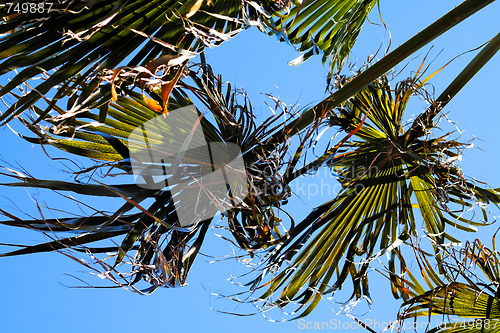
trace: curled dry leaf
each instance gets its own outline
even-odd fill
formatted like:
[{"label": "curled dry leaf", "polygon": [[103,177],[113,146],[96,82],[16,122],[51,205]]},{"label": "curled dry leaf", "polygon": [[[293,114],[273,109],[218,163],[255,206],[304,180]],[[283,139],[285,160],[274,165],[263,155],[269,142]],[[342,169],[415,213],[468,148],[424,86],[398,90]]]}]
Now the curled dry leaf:
[{"label": "curled dry leaf", "polygon": [[190,10],[186,15],[187,18],[189,18],[195,14],[200,9],[203,2],[203,0],[198,0],[191,8]]},{"label": "curled dry leaf", "polygon": [[177,82],[184,71],[185,66],[184,65],[192,56],[186,55],[165,55],[153,60],[145,66],[147,71],[142,72],[138,77],[141,89],[144,91],[145,84],[147,83],[147,77],[155,76],[159,67],[164,66],[166,70],[174,66],[183,65],[178,71],[177,72],[172,80],[161,83],[162,106],[156,101],[149,98],[143,93],[144,100],[151,109],[157,112],[162,111],[167,114],[166,105],[171,92]]}]

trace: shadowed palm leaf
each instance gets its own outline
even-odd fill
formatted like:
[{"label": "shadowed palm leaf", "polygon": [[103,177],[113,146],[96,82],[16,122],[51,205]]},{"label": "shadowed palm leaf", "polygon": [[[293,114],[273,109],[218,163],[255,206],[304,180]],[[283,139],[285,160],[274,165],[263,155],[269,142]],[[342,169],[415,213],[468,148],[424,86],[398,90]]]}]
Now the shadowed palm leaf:
[{"label": "shadowed palm leaf", "polygon": [[[327,55],[332,55],[335,63],[340,67],[353,45],[362,24],[376,1],[318,1],[302,6],[293,6],[289,14],[274,23],[275,16],[266,12],[258,2],[190,0],[186,2],[162,0],[148,1],[102,0],[87,2],[67,0],[54,3],[48,13],[23,13],[19,15],[9,15],[7,5],[0,7],[0,14],[4,20],[0,25],[0,50],[0,75],[18,71],[9,83],[0,89],[0,98],[24,83],[33,85],[32,79],[43,77],[42,83],[31,88],[0,116],[0,121],[8,121],[30,107],[44,95],[53,102],[39,117],[44,117],[58,100],[76,93],[83,86],[95,86],[99,84],[105,70],[110,70],[123,65],[130,67],[147,65],[160,55],[170,54],[183,60],[188,59],[201,51],[205,45],[216,45],[232,37],[243,28],[252,25],[263,25],[263,21],[276,24],[278,30],[285,27],[292,43],[301,43],[300,50],[320,49]],[[276,10],[270,1],[261,1],[264,7]]]},{"label": "shadowed palm leaf", "polygon": [[[89,250],[93,253],[116,252],[113,266],[99,261],[104,269],[124,278],[114,267],[126,259],[132,262],[134,274],[119,285],[132,286],[144,278],[153,286],[147,292],[159,286],[172,286],[184,284],[189,269],[200,248],[211,221],[205,220],[190,228],[180,228],[173,197],[168,189],[147,189],[134,184],[105,184],[90,177],[86,182],[77,181],[71,182],[38,179],[12,170],[0,174],[17,181],[0,184],[5,186],[42,188],[90,196],[98,196],[123,198],[126,202],[113,213],[97,211],[94,215],[72,218],[23,220],[6,211],[0,212],[11,220],[1,222],[1,224],[63,234],[67,232],[77,233],[66,238],[56,239],[47,243],[24,247],[0,256],[9,256],[58,250],[70,248],[80,251]],[[149,108],[142,94],[124,89],[122,94],[106,106],[107,117],[103,123],[98,122],[101,110],[95,108],[99,103],[98,99],[88,102],[87,111],[74,113],[70,118],[66,112],[55,106],[56,115],[46,116],[42,122],[34,124],[29,120],[21,120],[37,137],[23,136],[23,138],[33,143],[53,146],[69,153],[103,161],[92,167],[75,173],[80,177],[108,168],[106,175],[114,170],[131,171],[131,153],[135,146],[127,146],[127,139],[133,138],[133,131],[149,120],[162,116]],[[215,125],[202,116],[200,124],[207,142],[235,142],[241,147],[246,163],[255,167],[261,155],[251,153],[257,150],[263,140],[281,126],[280,115],[274,116],[259,126],[255,124],[251,106],[246,98],[241,105],[238,97],[239,93],[223,86],[221,81],[217,79],[205,63],[199,73],[190,72],[193,86],[180,82],[184,89],[174,88],[167,107],[171,111],[193,103],[183,91],[191,91],[211,112]],[[251,219],[253,224],[264,225],[266,216],[273,216],[271,202],[265,207],[256,207],[254,201],[261,202],[266,194],[252,195],[252,200],[242,204],[238,211]],[[168,129],[164,128],[147,134],[152,147],[161,143]],[[90,247],[91,243],[112,238],[125,235],[118,246]],[[97,89],[95,94],[106,95],[111,88],[107,85]],[[154,99],[161,99],[161,91],[150,90],[150,96]],[[35,114],[43,112],[39,107],[33,106]],[[146,208],[141,206],[152,199],[153,203]],[[270,246],[265,239],[260,246]],[[254,238],[259,239],[258,231]],[[131,214],[133,210],[141,212]]]},{"label": "shadowed palm leaf", "polygon": [[[58,86],[56,94],[51,97],[53,102],[75,92],[83,83],[98,84],[103,70],[113,69],[124,62],[128,56],[127,66],[144,66],[161,54],[171,54],[188,58],[201,51],[204,45],[217,44],[233,36],[244,26],[242,5],[242,1],[205,1],[189,0],[185,2],[162,0],[147,1],[101,0],[91,2],[67,0],[55,2],[49,13],[39,14],[24,13],[16,16],[9,16],[7,4],[0,9],[0,15],[7,20],[0,25],[0,34],[6,34],[0,40],[0,75],[16,70],[20,70],[5,87],[0,90],[0,96],[7,94],[15,87],[24,83],[33,84],[29,80],[41,75],[48,75],[47,79],[23,96],[4,113],[0,116],[0,120],[8,121],[25,110],[53,88]],[[256,13],[252,6],[244,11],[255,19]]]}]

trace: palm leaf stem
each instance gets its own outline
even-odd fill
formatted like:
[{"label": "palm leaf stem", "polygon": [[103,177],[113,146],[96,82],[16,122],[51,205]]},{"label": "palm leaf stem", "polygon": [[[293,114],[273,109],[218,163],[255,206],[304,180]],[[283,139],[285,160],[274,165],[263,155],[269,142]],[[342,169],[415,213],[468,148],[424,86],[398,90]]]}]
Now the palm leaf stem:
[{"label": "palm leaf stem", "polygon": [[496,0],[467,0],[462,3],[390,53],[360,74],[347,84],[313,107],[303,112],[300,116],[270,138],[266,144],[267,148],[271,149],[281,142],[285,136],[292,136],[301,131],[308,126],[322,115],[334,109],[392,68],[400,63],[412,54],[424,46],[481,9],[495,1]]},{"label": "palm leaf stem", "polygon": [[407,131],[407,141],[410,141],[425,134],[425,129],[429,127],[431,121],[449,102],[483,67],[497,52],[500,48],[500,33],[498,33],[473,59],[453,81],[441,94],[437,99],[426,111],[416,118],[410,129]]}]

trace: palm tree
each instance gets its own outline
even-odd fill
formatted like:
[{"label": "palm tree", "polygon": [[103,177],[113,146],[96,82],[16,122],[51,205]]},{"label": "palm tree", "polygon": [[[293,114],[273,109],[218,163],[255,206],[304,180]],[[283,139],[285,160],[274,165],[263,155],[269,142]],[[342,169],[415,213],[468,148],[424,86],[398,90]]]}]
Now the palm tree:
[{"label": "palm tree", "polygon": [[[281,307],[297,303],[298,316],[309,315],[324,294],[336,291],[351,277],[354,298],[369,297],[367,271],[372,261],[383,254],[390,254],[389,273],[395,297],[419,297],[400,290],[408,269],[399,247],[418,235],[415,214],[420,214],[433,243],[434,257],[442,273],[445,266],[441,244],[459,241],[446,231],[447,224],[472,232],[471,226],[485,223],[461,217],[455,206],[463,210],[475,204],[500,203],[500,195],[465,177],[452,161],[465,146],[460,142],[432,136],[433,119],[500,47],[500,36],[494,37],[450,85],[412,125],[406,128],[402,118],[410,97],[423,92],[425,82],[420,73],[391,87],[385,73],[435,38],[489,4],[494,0],[467,0],[355,77],[337,76],[376,0],[305,1],[294,3],[287,1],[147,1],[105,0],[87,1],[60,0],[47,12],[13,15],[11,6],[1,6],[0,74],[16,73],[0,91],[0,97],[10,95],[15,101],[0,116],[3,125],[17,118],[34,136],[21,136],[33,144],[48,145],[97,161],[93,167],[75,172],[88,178],[86,182],[67,182],[35,178],[20,172],[2,172],[14,181],[3,185],[42,188],[85,195],[122,198],[124,203],[113,212],[56,219],[20,219],[11,212],[0,210],[8,219],[1,224],[60,233],[62,237],[43,244],[27,246],[0,256],[8,256],[68,249],[98,254],[114,252],[111,258],[97,260],[100,267],[113,282],[146,294],[161,286],[183,285],[212,220],[207,218],[190,227],[180,225],[171,189],[143,188],[126,177],[119,183],[108,178],[109,172],[131,173],[133,151],[126,143],[135,130],[154,118],[192,104],[208,109],[210,114],[198,119],[208,141],[240,146],[248,180],[248,195],[223,215],[238,246],[252,254],[258,251],[265,253],[262,272],[248,285],[265,307]],[[258,124],[249,99],[213,73],[203,56],[203,47],[217,45],[253,25],[297,47],[304,54],[295,64],[319,53],[330,62],[330,80],[336,79],[330,97],[297,115],[284,110]],[[284,212],[292,181],[323,167],[339,173],[343,191],[315,209],[301,222],[285,226],[277,212]],[[346,136],[313,161],[304,158],[319,127],[333,127]],[[121,236],[120,243],[110,247],[92,243]],[[151,138],[153,147],[164,139],[161,128]],[[131,263],[129,275],[118,269],[127,262]],[[148,288],[135,288],[141,280],[150,283]],[[200,64],[191,64],[190,59],[200,54]],[[292,152],[288,139],[299,143]]]}]

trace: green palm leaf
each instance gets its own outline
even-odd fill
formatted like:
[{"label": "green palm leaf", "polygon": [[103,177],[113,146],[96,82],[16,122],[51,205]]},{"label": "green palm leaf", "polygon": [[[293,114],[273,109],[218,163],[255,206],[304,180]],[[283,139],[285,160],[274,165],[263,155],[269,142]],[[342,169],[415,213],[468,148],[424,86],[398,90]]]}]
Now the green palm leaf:
[{"label": "green palm leaf", "polygon": [[[0,91],[0,97],[6,95],[16,87],[24,83],[32,84],[31,79],[48,74],[45,79],[27,94],[23,96],[4,113],[0,116],[0,120],[8,121],[30,107],[42,96],[51,96],[52,104],[75,91],[85,83],[98,84],[104,70],[114,69],[125,61],[127,66],[144,66],[161,54],[170,54],[191,57],[202,50],[205,45],[217,44],[231,37],[244,26],[242,5],[242,1],[204,1],[190,0],[183,2],[164,0],[144,1],[100,0],[91,2],[73,1],[60,1],[53,5],[50,12],[42,14],[23,13],[15,17],[9,16],[7,4],[0,7],[0,14],[4,21],[0,25],[0,35],[5,34],[0,39],[0,75],[10,73],[15,70],[19,71]],[[245,15],[255,15],[255,10],[247,9]],[[55,86],[58,91],[49,94]],[[51,104],[45,112],[51,109]]]},{"label": "green palm leaf", "polygon": [[[317,160],[325,163],[336,171],[344,188],[336,198],[318,207],[296,226],[288,240],[269,254],[266,260],[268,264],[265,272],[284,266],[282,271],[264,285],[269,289],[258,299],[263,299],[265,306],[284,306],[291,303],[299,303],[300,316],[305,316],[313,310],[324,294],[339,289],[350,274],[354,285],[353,297],[369,297],[366,272],[371,261],[383,252],[390,252],[412,235],[417,236],[417,230],[414,212],[418,212],[422,215],[428,235],[439,245],[447,241],[458,242],[447,231],[446,224],[468,231],[474,231],[473,225],[479,226],[487,223],[457,217],[476,201],[484,203],[500,203],[500,196],[496,191],[479,189],[476,185],[464,179],[456,166],[447,162],[449,157],[455,157],[464,144],[439,138],[405,141],[402,119],[408,100],[420,85],[410,80],[398,84],[393,92],[386,79],[381,79],[366,87],[339,109],[339,114],[330,117],[330,124],[342,127],[351,139],[339,147],[335,146]],[[259,286],[265,277],[265,273],[254,281],[254,287]],[[393,268],[397,251],[393,251],[390,264]],[[401,265],[404,271],[404,260],[400,257]],[[344,153],[334,155],[338,150]]]},{"label": "green palm leaf", "polygon": [[272,29],[270,33],[274,33],[281,41],[285,41],[295,45],[299,51],[304,52],[302,56],[290,63],[296,65],[315,55],[322,53],[324,63],[329,57],[331,64],[330,72],[334,72],[335,68],[340,70],[348,56],[368,15],[378,0],[337,0],[333,1],[321,0],[305,1],[299,2],[291,1],[277,14],[277,18],[270,20]]},{"label": "green palm leaf", "polygon": [[[438,315],[445,321],[428,332],[465,332],[469,333],[482,332],[500,332],[500,302],[498,284],[500,280],[498,252],[483,246],[480,240],[466,245],[464,249],[456,250],[442,250],[451,258],[444,273],[448,282],[438,281],[434,284],[428,283],[429,289],[423,289],[412,275],[406,283],[409,288],[405,289],[413,296],[402,305],[403,311],[399,318],[403,320],[420,316],[429,317],[433,315]],[[471,262],[481,269],[488,281],[478,278],[475,272],[469,269]],[[449,316],[456,316],[460,318],[469,318],[469,320],[451,320]],[[465,282],[460,282],[457,278],[463,278]]]},{"label": "green palm leaf", "polygon": [[[123,285],[131,286],[145,278],[154,287],[183,285],[192,264],[200,249],[211,220],[205,220],[190,228],[181,228],[170,190],[144,188],[134,184],[109,184],[106,180],[79,182],[69,182],[37,179],[11,170],[0,174],[16,180],[0,185],[14,187],[29,187],[92,196],[122,197],[126,201],[113,213],[97,212],[91,216],[79,216],[70,218],[30,220],[21,219],[6,211],[0,212],[10,219],[0,223],[5,225],[29,228],[45,232],[56,232],[61,235],[69,232],[79,234],[40,244],[25,247],[2,255],[8,256],[67,249],[82,251],[89,249],[93,252],[114,252],[114,265],[99,264],[112,270],[124,261],[131,262],[133,274]],[[134,130],[148,121],[162,115],[150,109],[142,94],[125,88],[120,96],[106,104],[106,117],[101,124],[101,97],[109,94],[110,85],[103,85],[92,93],[98,97],[89,99],[84,106],[87,111],[76,112],[70,116],[57,106],[53,106],[54,114],[35,124],[28,120],[20,119],[36,136],[22,136],[25,140],[37,144],[53,146],[69,153],[98,160],[98,164],[85,170],[78,170],[78,175],[111,168],[129,173],[131,169],[130,153],[139,148],[128,144],[128,139],[134,139]],[[200,123],[207,142],[231,142],[240,145],[247,163],[256,163],[262,153],[253,154],[264,139],[276,130],[279,115],[258,126],[254,123],[253,111],[247,97],[241,105],[238,92],[222,85],[222,79],[215,76],[208,65],[204,64],[200,73],[191,72],[191,78],[196,85],[190,86],[183,82],[178,83],[183,87],[173,89],[167,108],[170,112],[193,103],[184,91],[188,91],[212,111],[215,122],[211,123],[208,116],[202,117]],[[148,134],[150,147],[164,146],[169,129],[161,127]],[[272,210],[262,207],[261,213],[269,219],[244,217],[262,226],[274,218]],[[123,236],[118,246],[103,246],[102,242],[91,248],[92,243],[110,239],[117,236]],[[161,91],[151,89],[148,94],[152,99],[161,100]],[[271,246],[267,238],[262,238],[259,243],[261,247]],[[45,112],[37,106],[33,106],[35,114]],[[259,203],[263,198],[252,198]],[[157,126],[168,126],[167,122]]]}]

